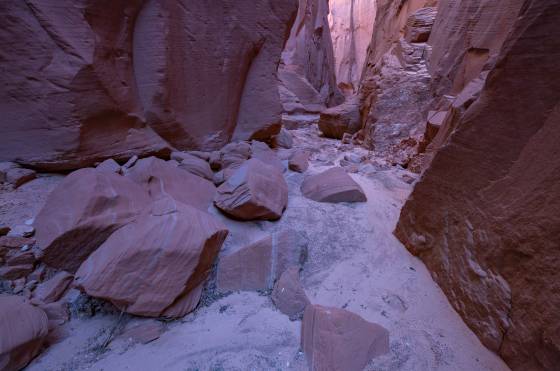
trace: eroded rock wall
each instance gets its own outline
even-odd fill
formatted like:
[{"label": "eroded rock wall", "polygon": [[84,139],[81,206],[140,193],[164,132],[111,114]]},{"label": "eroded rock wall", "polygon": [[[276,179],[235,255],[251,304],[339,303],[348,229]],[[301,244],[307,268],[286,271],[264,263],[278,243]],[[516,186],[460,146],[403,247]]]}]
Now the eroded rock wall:
[{"label": "eroded rock wall", "polygon": [[66,170],[90,165],[108,157],[123,160],[133,155],[162,154],[169,153],[169,148],[210,150],[219,148],[232,139],[266,138],[279,130],[282,110],[277,87],[277,68],[284,45],[297,11],[297,0],[277,0],[262,2],[247,0],[226,1],[110,0],[23,0],[0,3],[0,14],[4,22],[0,32],[0,86],[1,116],[0,160],[15,160],[23,164],[49,170]]},{"label": "eroded rock wall", "polygon": [[298,14],[282,55],[282,61],[278,73],[282,84],[280,89],[285,111],[290,113],[297,112],[319,112],[327,107],[333,106],[341,103],[344,99],[336,84],[334,55],[328,20],[329,6],[328,0],[300,0]]},{"label": "eroded rock wall", "polygon": [[376,0],[329,0],[330,13],[328,19],[333,42],[336,76],[339,87],[349,93],[355,93],[359,86],[361,75],[367,55],[367,49],[371,40],[376,15],[377,7]]},{"label": "eroded rock wall", "polygon": [[[396,234],[409,250],[422,259],[455,308],[487,347],[499,353],[513,370],[554,370],[560,363],[560,294],[558,266],[560,262],[560,166],[559,162],[560,118],[560,78],[557,67],[560,51],[560,1],[520,1],[442,1],[439,8],[450,12],[439,17],[436,26],[442,33],[433,34],[432,73],[441,77],[442,90],[459,88],[483,63],[476,58],[470,60],[469,51],[488,50],[488,59],[496,56],[486,80],[481,82],[479,95],[455,120],[455,124],[402,211]],[[500,49],[500,40],[506,40]]]}]

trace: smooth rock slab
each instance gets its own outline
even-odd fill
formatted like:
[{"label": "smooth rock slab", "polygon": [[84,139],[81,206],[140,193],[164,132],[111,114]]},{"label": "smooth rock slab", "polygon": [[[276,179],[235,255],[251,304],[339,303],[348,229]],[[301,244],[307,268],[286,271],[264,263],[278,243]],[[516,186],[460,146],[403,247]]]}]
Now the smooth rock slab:
[{"label": "smooth rock slab", "polygon": [[287,205],[288,197],[288,188],[282,173],[278,168],[266,164],[256,159],[251,159],[246,162],[224,183],[218,189],[214,202],[216,207],[226,214],[234,218],[242,220],[277,220],[282,216],[283,212]]},{"label": "smooth rock slab", "polygon": [[150,201],[149,195],[138,185],[127,178],[116,174],[104,172],[91,168],[86,168],[74,172],[67,176],[49,196],[45,205],[38,215],[35,221],[37,244],[43,251],[42,260],[49,265],[61,269],[74,272],[87,257],[108,238],[110,234],[136,217]]},{"label": "smooth rock slab", "polygon": [[312,371],[361,371],[371,359],[389,352],[389,332],[380,325],[366,321],[358,315],[343,309],[325,307],[318,305],[308,305],[305,310],[302,325],[301,345],[308,361],[309,366]]},{"label": "smooth rock slab", "polygon": [[304,196],[312,200],[319,202],[327,202],[331,203],[346,202],[366,202],[367,198],[361,187],[341,168],[336,167],[319,174],[307,177],[302,184],[301,189]]},{"label": "smooth rock slab", "polygon": [[150,211],[116,232],[84,262],[76,274],[76,282],[88,295],[110,301],[118,308],[132,314],[151,317],[165,316],[182,317],[195,308],[200,297],[200,287],[205,280],[227,234],[227,229],[210,215],[195,208],[181,203],[169,197],[154,202]]},{"label": "smooth rock slab", "polygon": [[48,318],[44,311],[29,304],[26,300],[21,297],[11,296],[0,296],[0,369],[8,371],[19,370],[25,367],[41,350],[45,339],[48,334]]}]

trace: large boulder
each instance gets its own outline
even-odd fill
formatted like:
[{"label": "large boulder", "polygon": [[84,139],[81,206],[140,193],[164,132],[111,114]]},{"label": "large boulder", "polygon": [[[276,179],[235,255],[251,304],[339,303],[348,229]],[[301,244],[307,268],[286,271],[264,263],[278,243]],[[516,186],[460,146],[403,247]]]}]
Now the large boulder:
[{"label": "large boulder", "polygon": [[51,266],[72,272],[76,270],[82,262],[116,230],[135,218],[150,200],[149,196],[140,186],[128,179],[119,175],[88,168],[74,172],[67,176],[49,196],[45,205],[36,218],[35,223],[37,244],[43,253],[42,260]]},{"label": "large boulder", "polygon": [[358,100],[355,96],[351,96],[342,104],[322,111],[320,117],[318,127],[325,137],[337,139],[342,139],[345,133],[353,134],[361,129],[361,123],[360,110]]},{"label": "large boulder", "polygon": [[331,203],[346,202],[366,202],[367,198],[362,188],[347,174],[345,170],[339,167],[335,167],[316,175],[306,177],[302,183],[301,190],[305,197],[318,202],[327,202]]},{"label": "large boulder", "polygon": [[48,332],[48,318],[44,311],[33,306],[21,297],[13,296],[0,296],[0,369],[6,371],[17,371],[25,367],[41,350]]},{"label": "large boulder", "polygon": [[333,308],[316,305],[308,305],[305,310],[302,325],[301,345],[308,361],[309,366],[312,371],[336,371],[340,370],[351,371],[361,371],[371,359],[389,352],[389,332],[380,325],[366,321],[358,315],[340,308]]},{"label": "large boulder", "polygon": [[283,212],[287,205],[288,197],[288,188],[282,173],[278,168],[266,164],[257,159],[251,159],[246,162],[223,184],[218,189],[214,202],[217,207],[226,214],[234,218],[242,220],[277,220],[282,216]]},{"label": "large boulder", "polygon": [[153,199],[157,199],[163,196],[169,195],[178,201],[198,208],[206,211],[211,204],[215,194],[216,189],[213,183],[201,177],[179,168],[175,164],[153,157],[143,159],[138,160],[134,166],[126,173],[126,177],[141,185],[150,195]]},{"label": "large boulder", "polygon": [[4,1],[0,3],[0,16],[5,20],[0,35],[0,55],[2,116],[0,122],[4,132],[0,139],[0,160],[13,160],[39,168],[53,170],[74,169],[90,165],[110,157],[120,162],[136,154],[142,157],[152,154],[169,155],[171,149],[219,149],[231,139],[265,138],[279,132],[281,108],[277,85],[277,66],[297,10],[297,0],[272,1],[226,0],[217,2],[184,0],[168,1],[118,0],[114,1],[31,0],[27,1]]},{"label": "large boulder", "polygon": [[150,210],[134,221],[116,232],[84,262],[76,274],[76,282],[88,295],[108,300],[118,308],[132,314],[154,317],[160,316],[181,317],[194,309],[200,300],[201,288],[228,233],[226,228],[209,214],[168,197],[155,201]]}]

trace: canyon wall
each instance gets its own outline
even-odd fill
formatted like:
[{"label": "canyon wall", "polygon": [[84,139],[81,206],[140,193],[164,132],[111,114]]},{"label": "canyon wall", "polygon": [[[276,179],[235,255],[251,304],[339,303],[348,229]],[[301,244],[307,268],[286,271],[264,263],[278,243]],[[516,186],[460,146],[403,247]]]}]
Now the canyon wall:
[{"label": "canyon wall", "polygon": [[319,112],[328,107],[337,105],[343,102],[344,98],[336,85],[335,66],[331,36],[328,22],[329,6],[328,0],[300,0],[298,14],[282,55],[282,61],[278,73],[281,82],[280,93],[284,106],[284,111],[290,113]]},{"label": "canyon wall", "polygon": [[357,92],[367,53],[367,49],[371,40],[376,16],[377,5],[375,0],[329,0],[329,5],[330,11],[328,19],[333,43],[334,52],[335,68],[337,83],[340,88],[349,93]]},{"label": "canyon wall", "polygon": [[453,103],[443,125],[433,161],[420,180],[402,211],[395,234],[409,249],[423,260],[452,304],[485,345],[503,357],[513,370],[554,370],[560,363],[560,275],[557,270],[560,263],[560,151],[560,75],[557,68],[560,55],[560,1],[516,0],[487,1],[479,0],[460,1],[442,0],[430,42],[433,46],[429,63],[434,82],[435,104],[447,109],[445,100]]},{"label": "canyon wall", "polygon": [[122,161],[133,155],[166,154],[173,148],[210,150],[220,148],[232,139],[266,138],[279,131],[282,110],[277,84],[277,65],[297,11],[297,0],[275,0],[263,2],[248,0],[207,1],[129,0],[24,0],[0,2],[0,14],[4,22],[0,32],[0,102],[1,116],[0,160],[10,160],[44,170],[67,170],[90,165],[109,157]]}]

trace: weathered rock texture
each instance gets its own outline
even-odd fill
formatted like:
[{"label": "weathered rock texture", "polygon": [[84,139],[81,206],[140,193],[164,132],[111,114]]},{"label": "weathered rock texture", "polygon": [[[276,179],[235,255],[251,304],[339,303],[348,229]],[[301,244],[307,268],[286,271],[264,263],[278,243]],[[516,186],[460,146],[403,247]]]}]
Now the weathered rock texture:
[{"label": "weathered rock texture", "polygon": [[302,183],[301,190],[304,196],[312,200],[319,202],[327,202],[331,203],[346,202],[367,202],[366,196],[360,185],[353,180],[346,172],[345,170],[339,167],[335,167],[318,174],[306,177]]},{"label": "weathered rock texture", "polygon": [[230,0],[217,2],[199,1],[134,0],[100,1],[78,0],[1,1],[0,15],[4,22],[0,31],[1,111],[0,160],[12,160],[44,169],[56,170],[83,167],[110,157],[120,161],[137,154],[169,154],[169,147],[180,149],[219,149],[232,138],[268,137],[279,130],[282,110],[279,98],[276,69],[297,9],[297,0],[268,1]]},{"label": "weathered rock texture", "polygon": [[330,12],[328,17],[334,51],[335,67],[336,78],[338,86],[344,91],[351,92],[356,92],[359,86],[360,80],[366,57],[368,46],[371,40],[377,9],[376,0],[329,0],[329,4]]},{"label": "weathered rock texture", "polygon": [[286,112],[319,112],[326,107],[342,103],[343,97],[336,85],[335,70],[332,41],[328,21],[329,5],[327,0],[299,0],[299,9],[298,14],[282,56],[282,63],[278,72],[281,83],[280,92]]},{"label": "weathered rock texture", "polygon": [[13,296],[0,296],[0,369],[8,371],[17,371],[23,368],[40,352],[48,332],[48,318],[44,311],[31,305],[31,304],[21,297]]},{"label": "weathered rock texture", "polygon": [[[489,56],[498,53],[495,65],[483,86],[479,97],[456,122],[454,130],[436,156],[402,211],[396,234],[410,250],[424,261],[453,305],[486,346],[498,352],[514,370],[551,370],[557,368],[560,361],[559,325],[560,321],[560,276],[557,269],[560,259],[559,235],[560,231],[560,171],[558,145],[560,138],[560,79],[557,66],[560,55],[560,3],[556,1],[442,1],[440,12],[449,12],[444,19],[438,18],[436,28],[448,24],[434,39],[433,69],[446,72],[454,65],[453,56],[464,56],[467,60],[469,75],[481,69],[481,50],[486,49]],[[440,76],[452,76],[446,84],[448,89],[459,80],[458,88],[467,80],[466,75],[442,72]],[[508,35],[501,50],[494,45]],[[469,50],[477,57],[469,60]],[[519,18],[515,13],[522,2]],[[445,45],[442,50],[436,47],[438,43]],[[453,15],[460,17],[453,23]],[[460,52],[453,51],[457,44]]]},{"label": "weathered rock texture", "polygon": [[118,230],[83,263],[76,274],[76,281],[89,295],[109,300],[120,309],[130,313],[145,316],[158,316],[181,317],[194,309],[199,302],[201,291],[200,287],[204,282],[227,234],[227,229],[210,215],[168,197],[155,202],[150,210],[133,222]]}]

